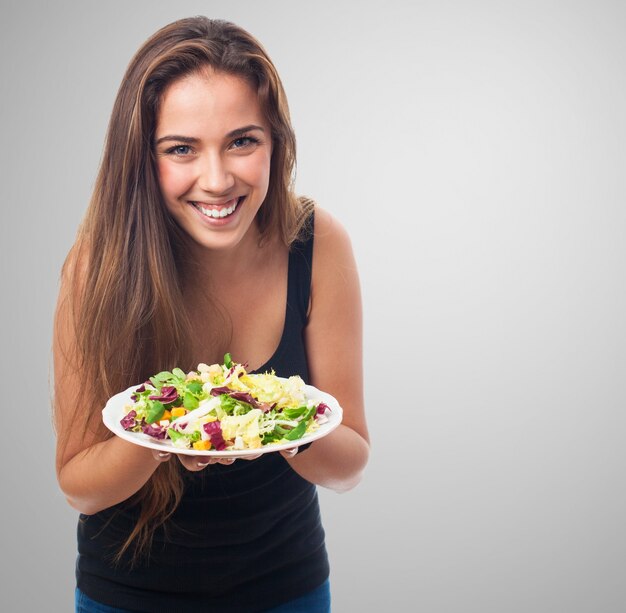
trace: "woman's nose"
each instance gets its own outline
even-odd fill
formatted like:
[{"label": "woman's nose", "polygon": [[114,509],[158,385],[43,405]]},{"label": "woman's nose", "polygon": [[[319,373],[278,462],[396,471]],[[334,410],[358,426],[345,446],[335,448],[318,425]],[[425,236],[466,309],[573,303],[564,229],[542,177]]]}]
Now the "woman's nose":
[{"label": "woman's nose", "polygon": [[213,155],[208,155],[201,165],[198,180],[198,186],[203,190],[210,193],[219,194],[225,193],[234,186],[235,182],[234,176],[226,163],[218,153]]}]

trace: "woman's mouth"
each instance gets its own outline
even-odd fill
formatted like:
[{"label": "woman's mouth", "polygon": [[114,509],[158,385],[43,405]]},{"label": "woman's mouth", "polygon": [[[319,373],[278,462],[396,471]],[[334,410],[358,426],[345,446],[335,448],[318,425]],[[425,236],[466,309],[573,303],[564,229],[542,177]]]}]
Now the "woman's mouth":
[{"label": "woman's mouth", "polygon": [[239,198],[234,198],[224,203],[217,205],[213,205],[205,203],[192,201],[190,203],[205,216],[214,219],[223,219],[233,214],[242,200],[243,200],[243,196]]}]

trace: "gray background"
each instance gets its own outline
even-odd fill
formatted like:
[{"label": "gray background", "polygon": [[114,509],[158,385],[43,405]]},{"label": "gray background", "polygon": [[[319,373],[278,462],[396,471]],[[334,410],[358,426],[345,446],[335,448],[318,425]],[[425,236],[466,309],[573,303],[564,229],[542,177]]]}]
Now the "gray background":
[{"label": "gray background", "polygon": [[277,64],[289,97],[299,145],[298,188],[332,211],[349,228],[360,266],[365,308],[365,354],[367,409],[373,442],[371,463],[363,484],[347,495],[320,492],[330,551],[335,611],[513,612],[620,612],[626,609],[625,417],[626,95],[626,11],[624,3],[604,1],[489,2],[373,0],[369,2],[164,2],[3,2],[0,31],[1,95],[2,368],[5,386],[1,523],[2,609],[8,611],[71,611],[76,514],[65,502],[55,482],[48,385],[52,316],[60,268],[90,196],[114,94],[130,57],[151,32],[177,18],[199,13],[234,20],[260,38]]}]

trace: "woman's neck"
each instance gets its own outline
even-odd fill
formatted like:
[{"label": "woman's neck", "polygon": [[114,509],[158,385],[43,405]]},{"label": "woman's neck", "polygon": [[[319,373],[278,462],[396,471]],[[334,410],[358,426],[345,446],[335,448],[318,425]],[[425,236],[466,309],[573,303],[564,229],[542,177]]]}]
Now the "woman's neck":
[{"label": "woman's neck", "polygon": [[218,289],[230,286],[237,285],[266,268],[276,254],[281,251],[280,246],[282,244],[279,238],[275,236],[262,239],[260,233],[255,223],[244,237],[240,243],[231,249],[225,250],[209,250],[195,243],[188,248],[189,257],[185,275],[194,285],[198,283]]}]

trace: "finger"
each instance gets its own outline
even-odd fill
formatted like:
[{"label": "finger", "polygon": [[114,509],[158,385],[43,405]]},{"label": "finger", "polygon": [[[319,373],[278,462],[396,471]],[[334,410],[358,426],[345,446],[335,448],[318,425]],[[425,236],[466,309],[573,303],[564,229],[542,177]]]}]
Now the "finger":
[{"label": "finger", "polygon": [[220,463],[224,465],[228,465],[233,464],[236,458],[221,458],[217,461]]},{"label": "finger", "polygon": [[298,447],[294,447],[294,448],[283,450],[280,451],[280,454],[287,459],[294,458],[298,451]]},{"label": "finger", "polygon": [[179,459],[185,468],[190,471],[195,472],[202,470],[212,463],[211,459],[199,456],[194,456],[178,455]]},{"label": "finger", "polygon": [[171,457],[171,453],[164,451],[162,451],[152,450],[152,454],[154,458],[155,459],[160,462],[164,462],[168,461]]}]

